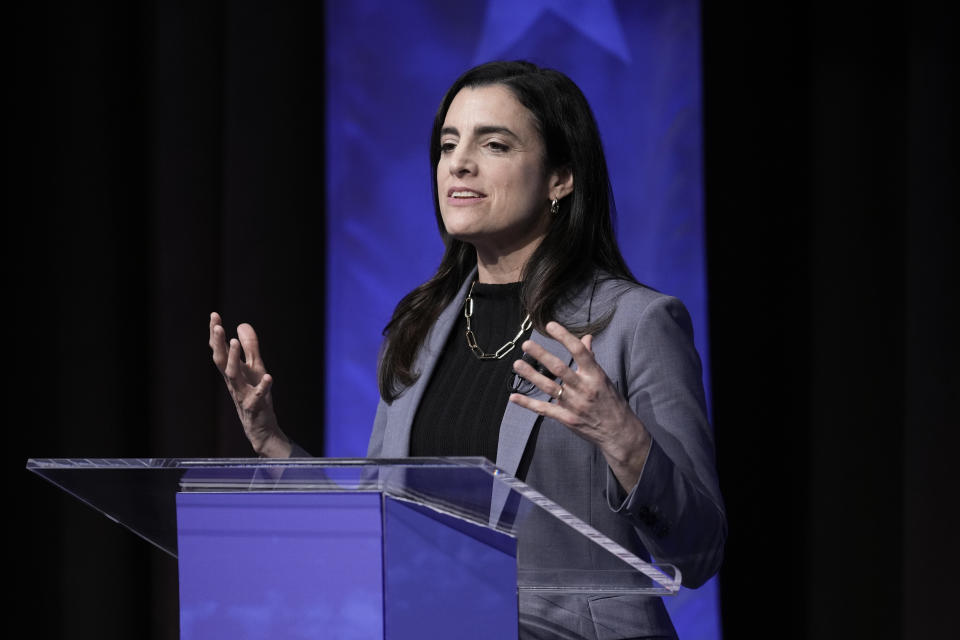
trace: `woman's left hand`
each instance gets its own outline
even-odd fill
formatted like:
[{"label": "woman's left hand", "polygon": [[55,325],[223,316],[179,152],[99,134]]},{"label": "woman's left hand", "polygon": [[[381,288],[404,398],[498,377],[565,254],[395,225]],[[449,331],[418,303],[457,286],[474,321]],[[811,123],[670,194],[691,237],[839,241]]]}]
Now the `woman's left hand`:
[{"label": "woman's left hand", "polygon": [[546,327],[547,333],[565,347],[573,357],[578,369],[574,370],[539,344],[529,340],[522,344],[523,351],[534,358],[556,377],[551,379],[538,372],[527,362],[520,360],[514,361],[514,371],[557,401],[546,402],[516,393],[511,394],[509,401],[542,415],[557,420],[600,448],[616,478],[626,491],[630,491],[639,479],[652,441],[648,431],[595,359],[592,350],[592,335],[586,335],[580,340],[557,322],[549,322]]}]

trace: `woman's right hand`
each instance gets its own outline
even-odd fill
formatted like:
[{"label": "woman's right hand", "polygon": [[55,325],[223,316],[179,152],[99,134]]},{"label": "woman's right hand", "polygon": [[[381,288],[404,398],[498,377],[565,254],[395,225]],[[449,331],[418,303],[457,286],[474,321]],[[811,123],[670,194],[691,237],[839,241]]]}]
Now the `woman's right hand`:
[{"label": "woman's right hand", "polygon": [[234,402],[246,436],[257,454],[264,457],[283,458],[291,455],[291,443],[279,427],[273,407],[271,394],[272,378],[267,372],[260,356],[258,340],[253,327],[248,324],[242,324],[237,327],[237,337],[227,343],[222,321],[218,313],[214,312],[210,315],[209,338],[213,361],[223,376],[228,390]]}]

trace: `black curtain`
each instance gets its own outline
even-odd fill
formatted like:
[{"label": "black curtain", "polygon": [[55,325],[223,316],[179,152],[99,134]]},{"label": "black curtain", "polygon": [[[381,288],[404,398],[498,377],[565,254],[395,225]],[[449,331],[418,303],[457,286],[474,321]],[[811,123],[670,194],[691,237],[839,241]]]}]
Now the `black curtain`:
[{"label": "black curtain", "polygon": [[704,4],[704,35],[707,237],[715,424],[722,486],[729,510],[730,534],[720,585],[726,638],[931,638],[952,636],[958,562],[951,549],[959,538],[953,466],[959,443],[954,405],[960,391],[956,362],[958,351],[957,191],[955,25],[935,3],[769,3],[736,1]]},{"label": "black curtain", "polygon": [[16,328],[7,335],[14,348],[7,423],[16,438],[17,531],[24,588],[15,583],[21,620],[40,637],[89,638],[177,637],[176,561],[23,469],[27,457],[199,457],[252,455],[207,348],[208,314],[217,309],[231,328],[247,320],[261,333],[265,361],[278,381],[273,393],[283,425],[306,449],[322,454],[324,293],[323,5],[315,2],[119,2],[99,3],[21,2],[8,28],[13,66],[6,94],[14,114],[4,126],[8,164],[6,276]]},{"label": "black curtain", "polygon": [[[324,269],[323,8],[320,2],[25,2],[9,23],[5,152],[7,159],[5,273],[13,362],[8,364],[7,429],[13,433],[17,575],[16,613],[39,637],[177,637],[175,561],[22,469],[27,457],[171,457],[246,456],[250,453],[206,348],[208,312],[218,309],[230,325],[249,320],[260,332],[283,426],[307,449],[322,454]],[[730,539],[721,581],[725,637],[944,637],[958,560],[950,553],[958,534],[952,467],[957,421],[947,404],[957,395],[956,161],[953,24],[930,3],[785,5],[738,1],[703,4],[704,36],[707,236],[715,414],[721,479],[730,514]]]}]

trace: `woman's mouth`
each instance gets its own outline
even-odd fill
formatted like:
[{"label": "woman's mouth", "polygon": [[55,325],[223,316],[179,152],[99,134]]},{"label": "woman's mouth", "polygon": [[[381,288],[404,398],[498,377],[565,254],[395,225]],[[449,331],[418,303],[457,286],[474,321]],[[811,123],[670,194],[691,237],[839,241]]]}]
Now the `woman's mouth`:
[{"label": "woman's mouth", "polygon": [[456,201],[470,201],[480,199],[486,197],[483,193],[471,189],[455,188],[449,189],[447,195],[448,199]]}]

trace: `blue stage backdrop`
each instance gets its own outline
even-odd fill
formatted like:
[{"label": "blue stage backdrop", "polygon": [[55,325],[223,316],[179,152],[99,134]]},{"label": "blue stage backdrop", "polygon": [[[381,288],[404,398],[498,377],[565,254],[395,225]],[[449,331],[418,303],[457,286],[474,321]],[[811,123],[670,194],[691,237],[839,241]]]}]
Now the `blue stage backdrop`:
[{"label": "blue stage backdrop", "polygon": [[[683,299],[692,313],[698,350],[708,367],[704,257],[699,1],[695,0],[490,0],[468,3],[421,0],[390,1],[327,1],[326,17],[328,301],[326,347],[326,456],[363,456],[378,399],[375,371],[381,333],[400,297],[433,274],[443,251],[433,214],[428,148],[431,122],[444,91],[460,73],[477,63],[497,59],[524,59],[565,72],[582,88],[595,111],[604,140],[618,211],[618,237],[630,267],[641,282]],[[716,582],[666,601],[683,640],[719,637]]]}]

